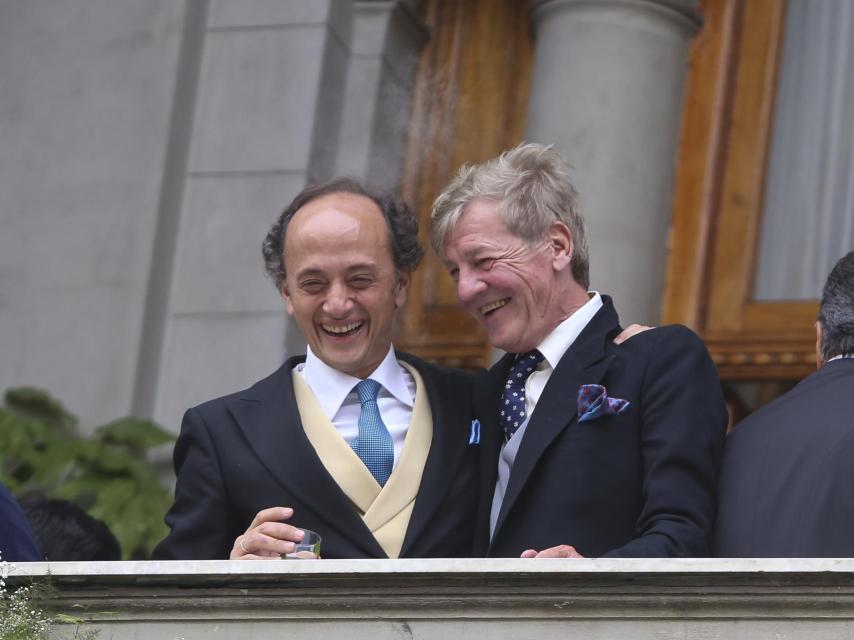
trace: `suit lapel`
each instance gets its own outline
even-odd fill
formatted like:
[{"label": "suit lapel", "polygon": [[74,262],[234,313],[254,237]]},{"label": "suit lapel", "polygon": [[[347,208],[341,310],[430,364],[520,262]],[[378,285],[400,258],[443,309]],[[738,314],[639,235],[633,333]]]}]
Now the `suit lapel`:
[{"label": "suit lapel", "polygon": [[228,401],[229,408],[255,454],[271,474],[303,503],[370,556],[385,557],[384,553],[350,502],[326,470],[305,434],[294,394],[291,376],[292,368],[303,358],[292,358],[270,377],[254,386],[241,396]]},{"label": "suit lapel", "polygon": [[[606,354],[606,345],[619,327],[617,317],[609,298],[603,295],[603,306],[573,343],[561,359],[548,381],[527,426],[514,463],[496,524],[494,539],[498,536],[502,526],[541,457],[558,435],[575,423],[577,414],[577,397],[579,387],[584,384],[598,384],[604,377],[613,359],[613,354]],[[497,469],[497,454],[493,465]]]},{"label": "suit lapel", "polygon": [[504,432],[498,420],[501,396],[504,384],[515,357],[513,354],[505,354],[490,370],[479,377],[475,387],[475,413],[481,424],[480,461],[477,514],[475,540],[475,556],[485,556],[489,543],[489,526],[493,497],[497,478],[499,453],[504,440]]},{"label": "suit lapel", "polygon": [[468,436],[465,420],[469,417],[456,410],[454,404],[441,397],[442,381],[438,380],[434,371],[427,367],[419,360],[398,352],[398,357],[415,367],[421,375],[424,382],[424,389],[428,396],[432,417],[432,441],[421,479],[414,506],[399,557],[410,556],[420,536],[430,524],[431,520],[454,479],[465,455],[465,449],[455,438],[458,434],[460,438]]}]

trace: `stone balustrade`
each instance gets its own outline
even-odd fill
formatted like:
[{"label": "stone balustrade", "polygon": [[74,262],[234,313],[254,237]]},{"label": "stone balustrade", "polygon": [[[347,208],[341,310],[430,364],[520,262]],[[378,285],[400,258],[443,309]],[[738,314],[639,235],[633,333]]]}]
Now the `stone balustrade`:
[{"label": "stone balustrade", "polygon": [[[97,639],[184,640],[206,639],[315,638],[378,640],[388,638],[499,640],[586,638],[679,639],[838,638],[854,635],[854,559],[663,559],[603,560],[433,559],[428,560],[208,561],[68,563],[21,563],[6,578],[9,586],[48,576],[55,590],[49,605],[52,611],[82,618],[81,630],[98,630]],[[59,627],[59,637],[73,638],[77,628]]]}]

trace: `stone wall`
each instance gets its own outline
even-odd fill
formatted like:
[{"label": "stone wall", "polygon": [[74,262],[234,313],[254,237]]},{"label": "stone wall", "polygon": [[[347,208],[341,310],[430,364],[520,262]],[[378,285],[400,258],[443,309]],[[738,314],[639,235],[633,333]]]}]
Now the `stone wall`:
[{"label": "stone wall", "polygon": [[31,0],[0,3],[0,388],[29,385],[51,390],[89,427],[128,414],[154,418],[176,432],[186,407],[247,386],[273,371],[287,355],[304,352],[304,341],[287,318],[283,302],[263,271],[259,245],[275,216],[306,183],[342,172],[392,188],[398,187],[414,65],[426,35],[413,1],[293,0],[126,0]]}]

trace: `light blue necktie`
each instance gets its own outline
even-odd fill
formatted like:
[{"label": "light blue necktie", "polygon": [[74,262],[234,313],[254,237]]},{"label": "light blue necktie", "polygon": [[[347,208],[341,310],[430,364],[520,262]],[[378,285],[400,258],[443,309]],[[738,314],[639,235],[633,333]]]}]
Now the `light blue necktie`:
[{"label": "light blue necktie", "polygon": [[393,441],[380,415],[376,399],[381,385],[373,379],[365,379],[356,385],[355,389],[361,403],[361,410],[358,423],[359,429],[359,434],[351,443],[351,447],[375,478],[380,486],[384,486],[392,471],[394,456]]}]

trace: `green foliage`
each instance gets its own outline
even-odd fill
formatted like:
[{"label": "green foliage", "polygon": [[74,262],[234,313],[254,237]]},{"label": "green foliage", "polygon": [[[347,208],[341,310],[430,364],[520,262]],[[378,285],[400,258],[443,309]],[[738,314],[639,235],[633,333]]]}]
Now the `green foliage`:
[{"label": "green foliage", "polygon": [[170,492],[161,484],[156,472],[146,460],[147,449],[173,441],[173,436],[152,422],[130,418],[120,419],[99,427],[88,437],[78,435],[78,420],[57,401],[41,390],[29,388],[14,388],[6,391],[0,413],[0,480],[18,495],[35,489],[49,497],[71,500],[86,509],[89,514],[104,521],[119,541],[124,559],[143,559],[148,557],[154,544],[168,533],[162,518],[171,504]]}]

